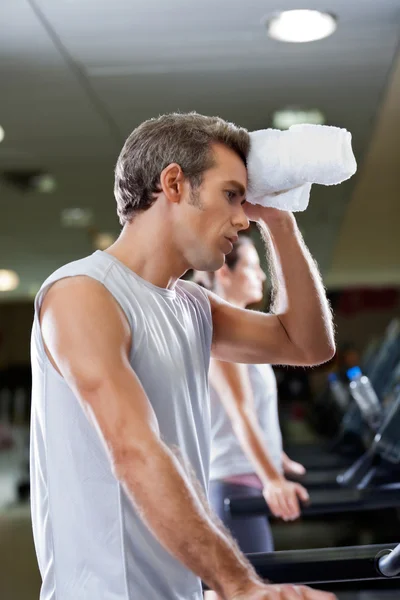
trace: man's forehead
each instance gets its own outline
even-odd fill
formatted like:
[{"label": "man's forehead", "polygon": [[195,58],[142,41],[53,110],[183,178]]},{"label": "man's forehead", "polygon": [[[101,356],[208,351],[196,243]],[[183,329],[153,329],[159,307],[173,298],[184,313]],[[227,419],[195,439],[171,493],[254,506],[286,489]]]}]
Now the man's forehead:
[{"label": "man's forehead", "polygon": [[248,180],[246,167],[239,158],[240,163],[233,164],[229,165],[225,164],[215,164],[212,170],[214,173],[214,177],[215,177],[224,184],[229,184],[233,186],[238,188],[242,188],[246,189]]},{"label": "man's forehead", "polygon": [[213,152],[215,160],[215,166],[222,171],[224,169],[226,179],[235,179],[242,180],[243,176],[247,181],[247,169],[241,157],[232,149],[221,144],[215,144],[213,147]]}]

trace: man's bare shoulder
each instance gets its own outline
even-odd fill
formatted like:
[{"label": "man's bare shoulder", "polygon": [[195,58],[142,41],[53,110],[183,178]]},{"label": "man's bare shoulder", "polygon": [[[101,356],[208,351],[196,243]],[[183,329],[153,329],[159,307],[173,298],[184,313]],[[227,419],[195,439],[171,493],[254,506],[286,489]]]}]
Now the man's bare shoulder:
[{"label": "man's bare shoulder", "polygon": [[43,299],[40,311],[40,318],[41,322],[46,314],[50,313],[56,322],[61,320],[65,322],[73,319],[77,322],[83,320],[89,325],[97,325],[101,327],[107,322],[111,326],[122,323],[127,331],[128,326],[126,318],[121,308],[113,296],[101,282],[87,275],[77,275],[63,278],[52,284]]}]

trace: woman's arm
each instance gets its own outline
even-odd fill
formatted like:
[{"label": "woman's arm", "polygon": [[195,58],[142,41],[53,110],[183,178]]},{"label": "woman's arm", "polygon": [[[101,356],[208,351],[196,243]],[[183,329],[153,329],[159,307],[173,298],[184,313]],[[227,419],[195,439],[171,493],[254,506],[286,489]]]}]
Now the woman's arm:
[{"label": "woman's arm", "polygon": [[305,489],[298,484],[287,481],[274,466],[264,440],[265,436],[258,421],[256,413],[247,365],[220,361],[212,359],[210,367],[210,383],[217,393],[231,421],[233,428],[241,447],[263,484],[263,494],[273,514],[286,520],[296,519],[300,514],[298,497],[305,502],[309,499]]}]

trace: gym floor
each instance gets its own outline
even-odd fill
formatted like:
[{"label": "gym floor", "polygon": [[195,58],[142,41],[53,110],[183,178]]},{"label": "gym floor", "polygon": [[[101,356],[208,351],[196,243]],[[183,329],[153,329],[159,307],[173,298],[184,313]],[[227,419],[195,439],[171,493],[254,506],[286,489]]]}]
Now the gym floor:
[{"label": "gym floor", "polygon": [[[29,432],[28,428],[16,428],[13,433],[16,443],[13,449],[0,452],[0,563],[1,567],[0,580],[0,600],[38,600],[40,589],[40,576],[38,571],[32,535],[29,502],[18,503],[16,499],[16,486],[21,475],[23,462],[26,457],[24,450]],[[289,527],[285,525],[274,525],[274,534],[278,549],[305,548],[305,539],[308,547],[321,547],[335,544],[334,534],[337,527],[321,523],[309,524],[296,523]],[[398,600],[400,592],[396,591],[376,592],[340,593],[339,600]]]}]

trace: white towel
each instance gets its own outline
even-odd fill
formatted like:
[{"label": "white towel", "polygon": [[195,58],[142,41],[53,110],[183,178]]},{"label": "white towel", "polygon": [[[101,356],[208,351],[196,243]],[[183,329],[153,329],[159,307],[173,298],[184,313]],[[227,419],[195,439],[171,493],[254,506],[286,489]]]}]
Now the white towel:
[{"label": "white towel", "polygon": [[357,166],[351,145],[351,134],[345,129],[329,126],[304,124],[291,126],[287,131],[269,129],[250,132],[251,145],[247,163],[248,177],[248,185],[247,200],[251,203],[291,211],[302,211],[307,208],[312,184],[332,185],[340,183],[348,179],[356,172]]}]

